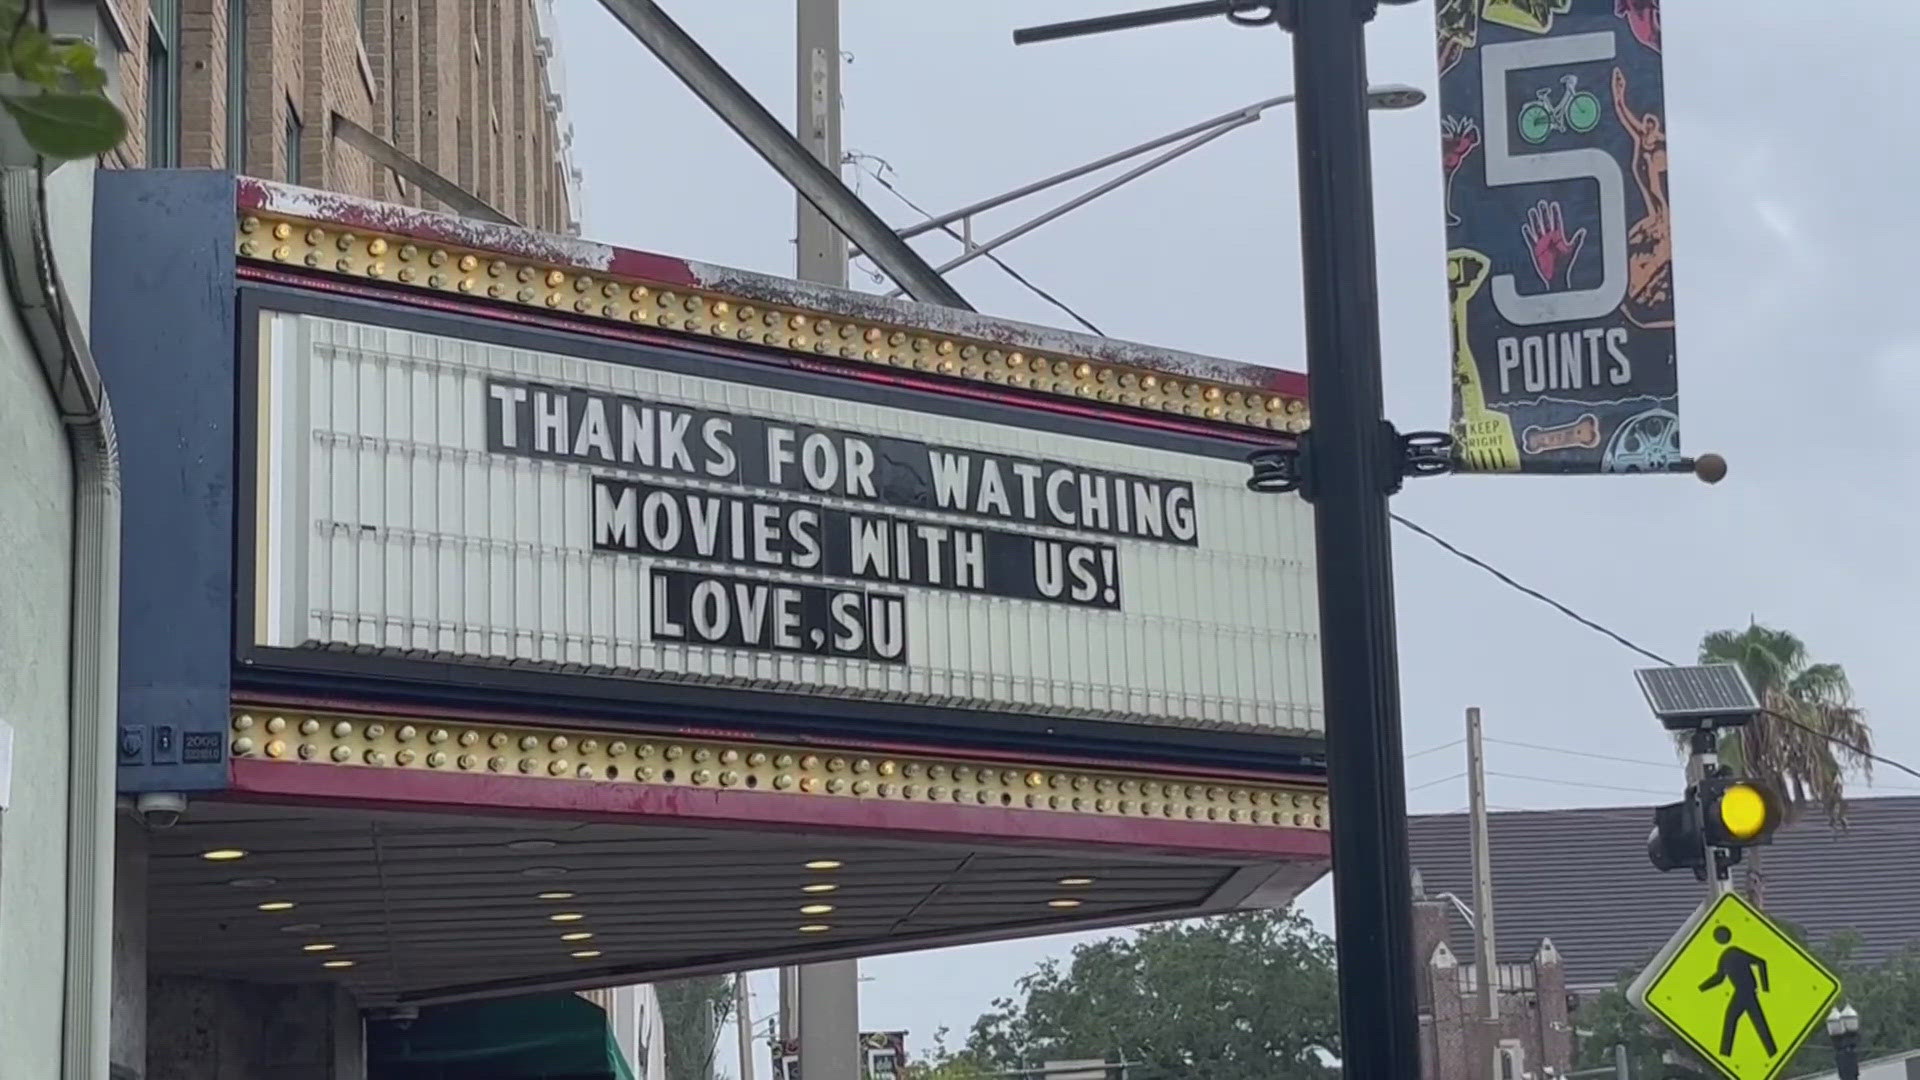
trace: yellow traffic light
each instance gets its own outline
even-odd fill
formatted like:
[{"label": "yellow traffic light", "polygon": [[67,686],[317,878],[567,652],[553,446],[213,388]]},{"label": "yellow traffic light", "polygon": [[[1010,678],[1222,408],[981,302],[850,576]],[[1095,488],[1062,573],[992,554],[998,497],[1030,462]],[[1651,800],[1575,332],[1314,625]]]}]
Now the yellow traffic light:
[{"label": "yellow traffic light", "polygon": [[1768,800],[1758,789],[1748,784],[1736,784],[1726,789],[1719,801],[1717,809],[1721,823],[1729,835],[1740,840],[1750,840],[1764,833],[1772,823]]},{"label": "yellow traffic light", "polygon": [[1723,847],[1736,847],[1765,842],[1783,821],[1782,803],[1767,786],[1750,779],[1717,778],[1703,783],[1698,792],[1708,845]]}]

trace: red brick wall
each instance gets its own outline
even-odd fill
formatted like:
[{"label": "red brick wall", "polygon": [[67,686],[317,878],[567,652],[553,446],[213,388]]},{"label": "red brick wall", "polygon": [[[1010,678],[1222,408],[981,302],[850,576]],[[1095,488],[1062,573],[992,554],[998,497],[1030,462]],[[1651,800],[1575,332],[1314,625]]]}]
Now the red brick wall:
[{"label": "red brick wall", "polygon": [[[245,0],[245,162],[228,161],[228,0],[180,0],[181,165],[229,169],[274,179],[289,178],[289,149],[298,154],[300,182],[309,186],[418,205],[437,205],[347,144],[331,137],[333,114],[351,119],[525,225],[549,231],[564,231],[570,217],[555,116],[549,111],[547,66],[536,50],[536,0],[368,0],[364,28],[356,14],[360,0]],[[118,60],[122,102],[129,114],[130,133],[115,162],[135,167],[145,166],[146,44],[150,0],[109,0],[133,39]],[[289,109],[303,124],[300,146],[288,148],[286,134]]]}]

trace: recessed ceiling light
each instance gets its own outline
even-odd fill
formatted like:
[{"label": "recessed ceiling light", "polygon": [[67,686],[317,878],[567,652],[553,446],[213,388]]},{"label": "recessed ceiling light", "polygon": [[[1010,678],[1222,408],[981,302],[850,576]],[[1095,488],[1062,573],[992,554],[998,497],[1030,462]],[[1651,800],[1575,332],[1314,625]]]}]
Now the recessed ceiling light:
[{"label": "recessed ceiling light", "polygon": [[257,909],[264,912],[277,912],[291,910],[296,906],[295,902],[289,901],[269,901],[257,905]]},{"label": "recessed ceiling light", "polygon": [[325,961],[322,966],[328,969],[342,969],[354,967],[356,962],[352,960],[339,959]]},{"label": "recessed ceiling light", "polygon": [[526,877],[540,879],[565,876],[569,872],[567,867],[560,866],[536,866],[522,869],[521,874]]},{"label": "recessed ceiling light", "polygon": [[1082,905],[1082,901],[1077,899],[1067,898],[1059,898],[1048,901],[1048,906],[1057,909],[1067,909],[1076,908]]},{"label": "recessed ceiling light", "polygon": [[823,915],[831,912],[835,910],[834,905],[828,904],[810,904],[804,906],[799,909],[801,914],[806,915]]},{"label": "recessed ceiling light", "polygon": [[828,932],[832,928],[826,924],[807,924],[798,927],[798,932],[809,934]]},{"label": "recessed ceiling light", "polygon": [[565,942],[583,941],[591,939],[595,936],[593,932],[581,931],[576,932],[572,932],[561,935],[561,940]]},{"label": "recessed ceiling light", "polygon": [[1057,884],[1064,887],[1084,887],[1094,884],[1095,879],[1091,877],[1077,876],[1075,877],[1067,877],[1059,879]]},{"label": "recessed ceiling light", "polygon": [[598,957],[602,955],[601,950],[578,950],[571,953],[572,957],[578,959],[588,959]]},{"label": "recessed ceiling light", "polygon": [[228,882],[230,887],[245,889],[267,888],[278,884],[277,879],[270,877],[248,877],[246,878],[233,879]]},{"label": "recessed ceiling light", "polygon": [[309,933],[320,929],[320,924],[316,922],[307,922],[285,925],[279,928],[281,932],[292,933]]},{"label": "recessed ceiling light", "polygon": [[310,943],[303,946],[303,951],[311,953],[329,952],[336,949],[337,945],[333,943]]},{"label": "recessed ceiling light", "polygon": [[576,912],[564,912],[554,914],[549,917],[551,921],[560,922],[572,922],[584,919],[584,914]]},{"label": "recessed ceiling light", "polygon": [[822,894],[836,891],[840,887],[836,884],[830,883],[816,883],[803,886],[801,892],[809,894]]},{"label": "recessed ceiling light", "polygon": [[206,860],[218,862],[238,860],[244,858],[248,854],[245,850],[232,848],[223,848],[202,852],[201,857]]},{"label": "recessed ceiling light", "polygon": [[804,864],[805,869],[816,871],[828,871],[842,868],[844,863],[838,860],[822,859],[810,861]]},{"label": "recessed ceiling light", "polygon": [[548,850],[558,846],[556,841],[549,839],[524,839],[509,842],[505,845],[509,850],[520,852]]},{"label": "recessed ceiling light", "polygon": [[576,896],[576,893],[569,891],[550,891],[537,894],[537,899],[548,901],[556,901],[572,899]]}]

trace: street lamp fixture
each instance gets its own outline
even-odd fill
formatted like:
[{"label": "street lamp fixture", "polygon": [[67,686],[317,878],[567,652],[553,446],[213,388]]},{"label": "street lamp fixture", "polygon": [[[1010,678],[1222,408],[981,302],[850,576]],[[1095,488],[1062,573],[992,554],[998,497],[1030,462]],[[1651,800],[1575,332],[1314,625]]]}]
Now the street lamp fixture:
[{"label": "street lamp fixture", "polygon": [[1834,1049],[1838,1080],[1859,1080],[1859,1057],[1858,1046],[1860,1022],[1858,1012],[1850,1005],[1832,1011],[1826,1021],[1826,1029]]}]

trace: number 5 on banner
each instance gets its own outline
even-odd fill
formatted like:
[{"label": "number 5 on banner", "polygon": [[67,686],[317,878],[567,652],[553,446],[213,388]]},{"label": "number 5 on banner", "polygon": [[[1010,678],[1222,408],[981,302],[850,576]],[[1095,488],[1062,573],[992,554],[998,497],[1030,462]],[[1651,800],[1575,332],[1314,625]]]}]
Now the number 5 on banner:
[{"label": "number 5 on banner", "polygon": [[1512,72],[1613,59],[1616,49],[1614,33],[1608,31],[1485,46],[1481,50],[1486,147],[1486,181],[1488,188],[1588,179],[1598,183],[1603,281],[1596,288],[1527,295],[1519,293],[1512,274],[1497,275],[1491,282],[1492,297],[1499,313],[1511,324],[1526,326],[1603,318],[1618,308],[1625,297],[1628,281],[1627,231],[1624,176],[1619,161],[1603,149],[1592,147],[1516,155],[1511,150],[1512,112],[1507,78]]}]

